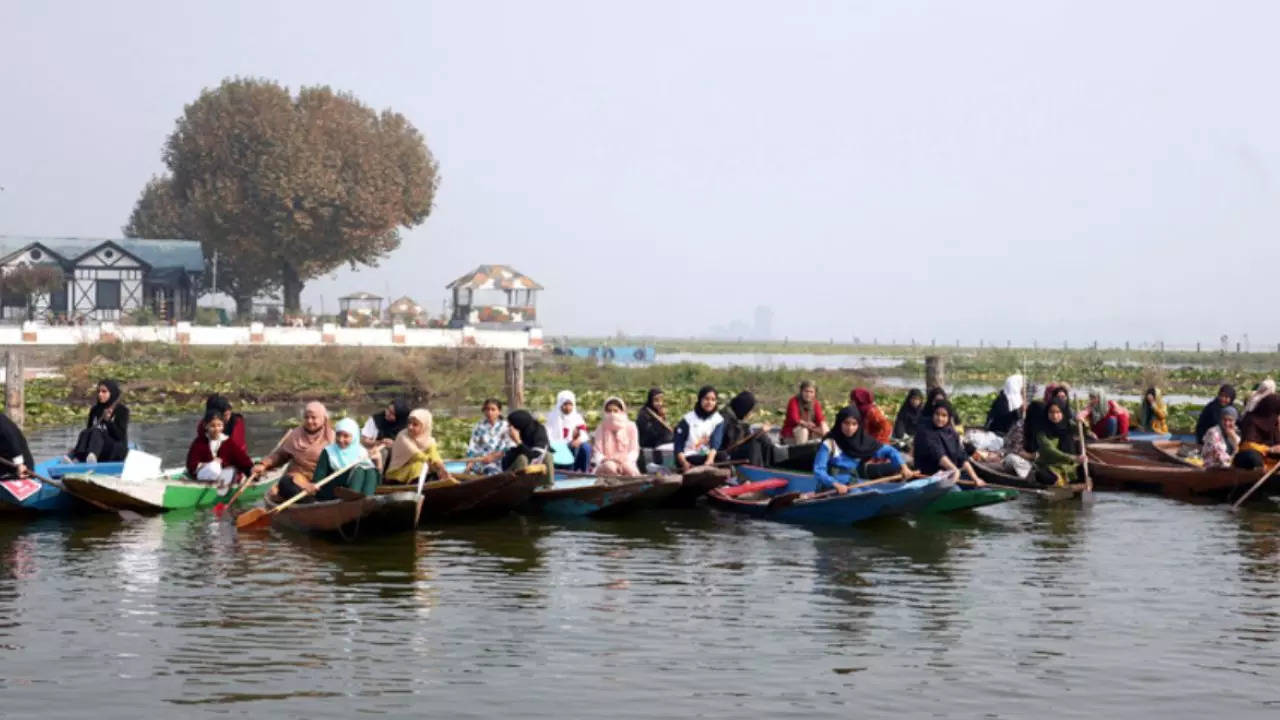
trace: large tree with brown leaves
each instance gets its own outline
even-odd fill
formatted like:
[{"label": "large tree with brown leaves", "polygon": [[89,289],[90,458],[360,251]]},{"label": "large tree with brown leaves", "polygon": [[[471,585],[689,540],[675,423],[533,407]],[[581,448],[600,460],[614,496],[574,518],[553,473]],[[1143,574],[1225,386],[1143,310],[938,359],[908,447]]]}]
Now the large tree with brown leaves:
[{"label": "large tree with brown leaves", "polygon": [[419,132],[399,113],[372,110],[347,93],[337,93],[326,87],[304,87],[293,97],[287,89],[267,80],[233,79],[205,92],[185,109],[163,150],[171,178],[152,179],[140,198],[126,230],[154,238],[158,230],[180,229],[182,236],[201,240],[207,257],[219,251],[219,288],[230,291],[244,310],[254,293],[283,287],[286,310],[298,311],[304,282],[343,266],[372,265],[400,244],[399,228],[416,226],[430,214],[438,181],[438,167]]}]

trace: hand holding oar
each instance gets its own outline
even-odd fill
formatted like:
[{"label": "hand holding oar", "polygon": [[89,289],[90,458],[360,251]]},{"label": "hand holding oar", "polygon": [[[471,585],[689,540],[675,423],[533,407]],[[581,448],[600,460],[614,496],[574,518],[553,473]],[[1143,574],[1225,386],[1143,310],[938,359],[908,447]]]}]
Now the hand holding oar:
[{"label": "hand holding oar", "polygon": [[1088,454],[1085,444],[1084,430],[1083,423],[1077,419],[1077,424],[1080,447],[1083,459],[1083,467],[1085,479],[1085,487],[1081,497],[1083,503],[1088,504],[1094,502],[1093,489],[1093,485],[1090,474]]},{"label": "hand holding oar", "polygon": [[[276,506],[269,511],[260,507],[252,508],[236,518],[236,529],[246,529],[252,527],[262,527],[269,523],[270,517],[293,505],[309,494],[303,491]],[[365,460],[361,458],[333,472],[318,482],[313,487],[317,490],[336,478]]]},{"label": "hand holding oar", "polygon": [[227,508],[235,503],[246,489],[259,477],[259,473],[250,473],[231,497],[228,501],[224,503],[220,502],[214,505],[214,510],[215,516],[221,517]]},{"label": "hand holding oar", "polygon": [[1231,506],[1230,511],[1235,513],[1241,505],[1280,468],[1280,461],[1271,467],[1253,486]]},{"label": "hand holding oar", "polygon": [[[805,499],[805,493],[797,492],[790,492],[771,498],[766,509],[772,511],[791,506],[799,500]],[[873,480],[846,486],[846,492],[884,483],[893,482],[903,479],[903,473],[896,474]],[[832,490],[812,494],[808,498],[825,498],[840,494],[838,490]]]},{"label": "hand holding oar", "polygon": [[[112,513],[116,513],[123,519],[137,519],[142,516],[133,511],[116,509],[96,500],[73,493],[61,482],[38,474],[28,467],[27,474],[39,481],[54,487],[101,510]],[[0,465],[17,470],[19,466],[6,458],[0,457]]]}]

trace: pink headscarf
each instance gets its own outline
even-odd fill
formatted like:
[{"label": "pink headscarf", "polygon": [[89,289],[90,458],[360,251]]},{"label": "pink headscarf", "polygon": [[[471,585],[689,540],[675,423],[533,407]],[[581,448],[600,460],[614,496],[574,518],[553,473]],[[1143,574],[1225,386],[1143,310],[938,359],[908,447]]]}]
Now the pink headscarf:
[{"label": "pink headscarf", "polygon": [[304,413],[318,414],[324,421],[322,428],[314,433],[310,433],[302,426],[295,428],[287,433],[281,441],[274,455],[286,455],[290,462],[290,471],[303,473],[309,475],[313,473],[320,455],[328,445],[335,441],[335,435],[325,406],[318,402],[310,402],[305,406]]}]

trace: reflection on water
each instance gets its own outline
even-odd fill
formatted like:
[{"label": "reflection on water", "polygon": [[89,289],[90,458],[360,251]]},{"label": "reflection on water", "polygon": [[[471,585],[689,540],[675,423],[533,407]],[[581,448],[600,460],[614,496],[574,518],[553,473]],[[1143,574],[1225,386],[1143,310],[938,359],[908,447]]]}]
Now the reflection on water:
[{"label": "reflection on water", "polygon": [[1280,664],[1280,513],[1264,508],[1240,513],[1141,496],[1101,494],[1092,508],[1023,500],[964,514],[916,520],[888,519],[856,528],[816,532],[699,510],[599,521],[551,522],[515,516],[477,525],[442,526],[352,545],[327,542],[277,532],[241,533],[208,512],[185,512],[127,522],[104,516],[0,522],[0,671],[5,718],[86,714],[99,718],[135,718],[141,715],[227,716],[550,717],[976,717],[1077,716],[1099,717],[1272,716],[1280,697],[1275,681]]}]

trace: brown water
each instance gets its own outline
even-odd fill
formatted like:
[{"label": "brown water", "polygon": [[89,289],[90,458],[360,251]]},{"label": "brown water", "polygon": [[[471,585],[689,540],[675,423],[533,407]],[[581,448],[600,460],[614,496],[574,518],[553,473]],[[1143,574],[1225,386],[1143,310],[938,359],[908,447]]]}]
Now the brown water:
[{"label": "brown water", "polygon": [[[1266,506],[1239,514],[1148,497],[1111,493],[1090,509],[1025,500],[931,521],[893,520],[847,531],[817,532],[696,510],[605,522],[556,523],[516,517],[485,524],[430,529],[352,546],[279,533],[239,534],[208,512],[185,512],[128,522],[102,516],[0,523],[0,717],[279,717],[831,717],[1278,717],[1280,705],[1280,514]],[[191,419],[137,431],[149,448],[185,443]],[[46,449],[63,440],[38,437]]]}]

